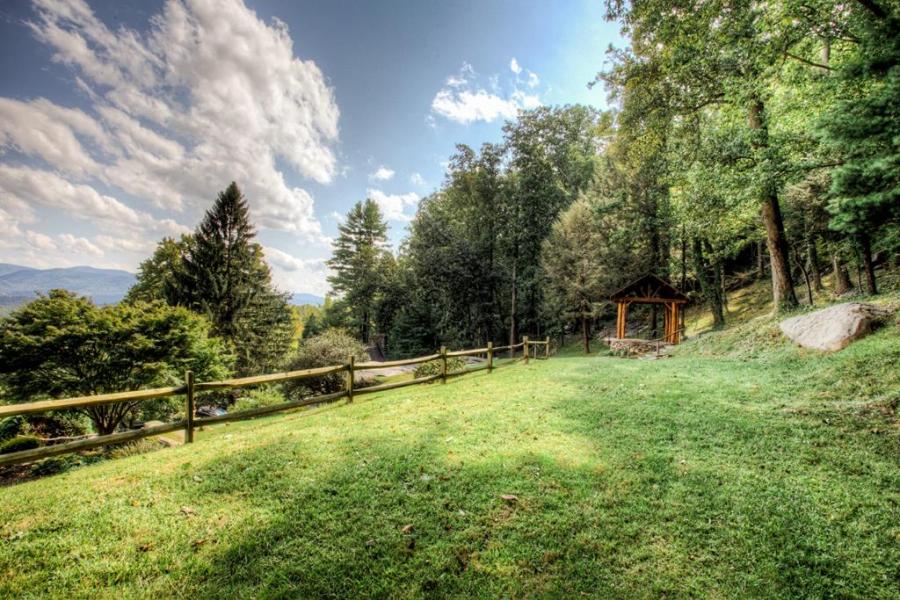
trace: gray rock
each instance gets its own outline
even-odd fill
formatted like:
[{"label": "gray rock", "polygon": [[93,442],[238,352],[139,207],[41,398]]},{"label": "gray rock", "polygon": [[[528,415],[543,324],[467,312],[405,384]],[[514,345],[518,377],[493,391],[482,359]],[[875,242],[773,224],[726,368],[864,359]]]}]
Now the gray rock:
[{"label": "gray rock", "polygon": [[794,342],[803,347],[826,351],[836,351],[844,348],[854,341],[868,334],[890,315],[891,311],[871,304],[851,302],[836,305],[817,311],[787,319],[779,323],[783,333]]}]

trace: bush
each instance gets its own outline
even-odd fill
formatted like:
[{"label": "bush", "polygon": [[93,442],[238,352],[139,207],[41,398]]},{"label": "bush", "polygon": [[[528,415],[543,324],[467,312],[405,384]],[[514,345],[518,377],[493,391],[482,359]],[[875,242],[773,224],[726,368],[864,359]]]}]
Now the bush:
[{"label": "bush", "polygon": [[33,465],[30,470],[31,475],[37,477],[47,476],[61,473],[81,464],[80,458],[72,455],[60,456],[47,458]]},{"label": "bush", "polygon": [[232,410],[239,411],[268,406],[284,403],[286,400],[282,392],[277,389],[270,387],[250,390],[247,394],[237,399]]},{"label": "bush", "polygon": [[24,416],[26,425],[22,433],[28,432],[44,438],[74,437],[83,435],[88,432],[89,421],[84,415],[71,411],[58,411],[47,414],[35,414]]},{"label": "bush", "polygon": [[0,420],[0,443],[10,439],[20,434],[25,426],[25,419],[21,416],[13,416]]},{"label": "bush", "polygon": [[37,448],[41,446],[41,442],[39,438],[29,435],[21,435],[8,440],[0,445],[0,454],[5,454]]},{"label": "bush", "polygon": [[[414,371],[414,378],[419,378],[441,374],[441,360],[435,360],[417,365]],[[466,366],[466,361],[461,357],[447,357],[447,372],[450,373],[465,370]]]},{"label": "bush", "polygon": [[[343,330],[333,328],[311,338],[302,340],[288,367],[291,371],[346,364],[351,354],[359,363],[369,359],[364,345]],[[346,373],[340,372],[312,379],[284,383],[284,393],[290,400],[307,396],[334,393],[345,387]]]}]

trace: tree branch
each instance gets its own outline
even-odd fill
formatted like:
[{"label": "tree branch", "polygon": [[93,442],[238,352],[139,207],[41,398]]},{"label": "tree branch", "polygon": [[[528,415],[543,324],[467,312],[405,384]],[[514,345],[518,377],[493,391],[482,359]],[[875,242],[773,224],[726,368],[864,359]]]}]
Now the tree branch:
[{"label": "tree branch", "polygon": [[831,71],[837,71],[834,68],[827,65],[815,62],[804,58],[789,52],[785,51],[784,54],[786,57],[791,58],[800,62],[808,65],[814,67]]}]

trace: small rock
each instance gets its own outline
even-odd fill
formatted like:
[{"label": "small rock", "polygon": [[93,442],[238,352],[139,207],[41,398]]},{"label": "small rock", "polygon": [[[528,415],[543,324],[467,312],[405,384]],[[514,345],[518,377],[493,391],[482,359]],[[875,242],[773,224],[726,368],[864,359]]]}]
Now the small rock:
[{"label": "small rock", "polygon": [[518,498],[516,495],[508,494],[504,494],[499,497],[510,504],[518,502]]},{"label": "small rock", "polygon": [[413,524],[408,524],[403,527],[402,526],[401,532],[404,534],[410,534],[414,528]]},{"label": "small rock", "polygon": [[189,506],[182,506],[180,510],[180,512],[186,516],[191,516],[196,515],[196,510]]}]

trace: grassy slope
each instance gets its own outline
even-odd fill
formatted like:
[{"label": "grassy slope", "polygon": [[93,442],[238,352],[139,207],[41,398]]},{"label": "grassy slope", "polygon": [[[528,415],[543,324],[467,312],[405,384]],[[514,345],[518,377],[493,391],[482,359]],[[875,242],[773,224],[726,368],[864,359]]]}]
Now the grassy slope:
[{"label": "grassy slope", "polygon": [[[844,351],[827,357],[800,351],[760,333],[767,349],[750,361],[736,338],[704,336],[665,362],[568,355],[473,375],[442,385],[420,386],[361,398],[358,403],[225,426],[200,432],[196,444],[109,462],[0,490],[0,596],[375,597],[576,597],[580,593],[598,597],[896,597],[900,583],[900,463],[896,422],[878,410],[900,393],[898,327],[894,324]],[[707,356],[717,342],[732,356]],[[500,494],[517,494],[518,502],[504,502]]]}]

